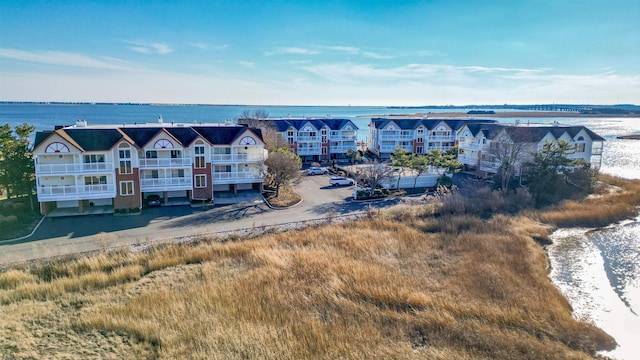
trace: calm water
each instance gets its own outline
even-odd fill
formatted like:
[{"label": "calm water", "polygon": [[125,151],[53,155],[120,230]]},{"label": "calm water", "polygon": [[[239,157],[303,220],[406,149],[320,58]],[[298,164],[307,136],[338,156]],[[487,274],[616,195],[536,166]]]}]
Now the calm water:
[{"label": "calm water", "polygon": [[[554,245],[548,248],[552,269],[550,277],[569,299],[575,310],[575,316],[592,322],[615,337],[620,346],[612,352],[605,354],[617,359],[636,359],[640,334],[640,232],[640,217],[634,221],[616,225],[603,230],[593,231],[586,229],[564,229],[553,234]],[[266,110],[271,117],[320,117],[328,116],[351,119],[360,129],[358,136],[360,140],[367,140],[369,118],[358,118],[362,115],[407,114],[418,112],[429,112],[436,113],[446,111],[441,109],[388,109],[384,107],[360,107],[206,106],[132,105],[54,105],[0,104],[0,124],[8,123],[12,126],[26,122],[36,126],[37,131],[52,129],[56,125],[74,124],[77,119],[85,119],[90,124],[126,124],[156,122],[160,115],[165,122],[223,122],[236,119],[245,111]],[[606,138],[603,154],[602,172],[627,178],[640,178],[640,140],[618,140],[615,136],[640,133],[640,119],[611,118],[601,119],[577,118],[520,118],[521,123],[551,122],[555,121],[569,125],[584,125]],[[503,122],[513,122],[517,119],[499,119]]]}]

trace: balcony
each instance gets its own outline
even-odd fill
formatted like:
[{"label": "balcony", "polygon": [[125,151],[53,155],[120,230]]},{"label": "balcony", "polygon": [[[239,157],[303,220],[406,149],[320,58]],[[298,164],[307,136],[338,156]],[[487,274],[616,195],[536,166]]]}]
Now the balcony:
[{"label": "balcony", "polygon": [[393,153],[395,152],[397,147],[399,147],[406,151],[410,153],[413,152],[413,147],[411,146],[401,146],[397,145],[399,146],[381,146],[380,151],[380,152],[385,153]]},{"label": "balcony", "polygon": [[354,134],[348,134],[350,135],[344,134],[340,134],[342,135],[332,135],[330,136],[330,140],[335,141],[355,141],[356,139],[356,135]]},{"label": "balcony", "polygon": [[303,142],[321,142],[321,137],[319,136],[300,136],[300,134],[297,138],[298,143]]},{"label": "balcony", "polygon": [[297,155],[319,155],[323,152],[322,151],[321,147],[298,147],[296,151]]},{"label": "balcony", "polygon": [[212,163],[240,163],[255,162],[259,162],[264,160],[263,154],[237,154],[212,154]]},{"label": "balcony", "polygon": [[451,135],[449,136],[429,136],[425,137],[426,141],[455,141],[455,136]]},{"label": "balcony", "polygon": [[38,201],[48,201],[79,200],[84,199],[110,198],[116,197],[116,188],[115,184],[100,184],[96,185],[43,185],[38,188]]},{"label": "balcony", "polygon": [[459,149],[474,150],[481,150],[482,146],[481,144],[468,142],[463,142],[459,143]]},{"label": "balcony", "polygon": [[145,178],[140,180],[141,191],[145,192],[150,191],[161,191],[184,190],[189,190],[193,188],[192,180],[191,176],[187,177],[173,177]]},{"label": "balcony", "polygon": [[354,143],[353,145],[335,146],[331,146],[330,148],[330,152],[334,154],[337,153],[345,153],[349,150],[355,151],[356,150],[356,146]]},{"label": "balcony", "polygon": [[191,158],[155,158],[151,159],[139,159],[139,166],[141,169],[158,168],[178,168],[191,167],[192,162]]},{"label": "balcony", "polygon": [[98,163],[83,163],[49,164],[37,164],[35,168],[37,175],[54,174],[61,174],[84,173],[95,173],[114,172],[114,164],[111,162],[100,162]]},{"label": "balcony", "polygon": [[381,140],[405,141],[414,140],[415,136],[413,134],[409,134],[389,133],[382,133],[381,138]]},{"label": "balcony", "polygon": [[246,183],[255,182],[263,182],[263,177],[261,173],[257,171],[244,171],[242,172],[214,172],[212,175],[213,183],[216,184]]},{"label": "balcony", "polygon": [[473,154],[465,154],[461,155],[458,155],[458,161],[464,164],[470,165],[474,165],[474,166],[478,165],[478,158],[477,154],[471,155]]}]

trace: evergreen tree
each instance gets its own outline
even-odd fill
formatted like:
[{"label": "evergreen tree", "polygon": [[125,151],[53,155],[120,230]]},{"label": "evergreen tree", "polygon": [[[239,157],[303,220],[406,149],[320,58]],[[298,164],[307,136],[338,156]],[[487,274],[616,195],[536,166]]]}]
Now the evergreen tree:
[{"label": "evergreen tree", "polygon": [[26,123],[15,126],[14,132],[7,123],[0,128],[0,185],[4,190],[8,198],[16,196],[27,195],[31,197],[33,193],[34,169],[32,154],[30,150],[30,144],[29,139],[36,127]]},{"label": "evergreen tree", "polygon": [[540,151],[536,154],[530,171],[528,188],[534,199],[537,206],[545,206],[556,202],[568,196],[569,190],[566,180],[568,174],[572,172],[575,166],[584,165],[584,161],[580,160],[573,160],[568,158],[569,155],[575,152],[575,148],[568,143],[560,140],[556,143],[547,142]]}]

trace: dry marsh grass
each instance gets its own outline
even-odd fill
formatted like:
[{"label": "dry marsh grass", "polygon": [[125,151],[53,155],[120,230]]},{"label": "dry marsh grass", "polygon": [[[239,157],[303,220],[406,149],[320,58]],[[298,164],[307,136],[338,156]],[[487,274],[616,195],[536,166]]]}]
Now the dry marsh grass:
[{"label": "dry marsh grass", "polygon": [[484,221],[468,216],[429,217],[429,211],[418,207],[373,216],[357,222],[334,224],[226,243],[204,241],[196,244],[157,247],[144,252],[119,251],[63,261],[10,268],[0,273],[0,354],[23,358],[80,358],[307,359],[376,359],[490,359],[591,358],[596,348],[612,347],[613,339],[590,324],[573,320],[569,304],[547,278],[545,254],[530,236],[546,234],[546,229],[528,218],[499,216]]},{"label": "dry marsh grass", "polygon": [[637,215],[640,204],[640,180],[623,179],[606,175],[600,175],[601,196],[592,196],[582,201],[567,201],[551,209],[541,211],[536,215],[542,222],[563,227],[573,227],[577,226],[588,227],[602,227]]}]

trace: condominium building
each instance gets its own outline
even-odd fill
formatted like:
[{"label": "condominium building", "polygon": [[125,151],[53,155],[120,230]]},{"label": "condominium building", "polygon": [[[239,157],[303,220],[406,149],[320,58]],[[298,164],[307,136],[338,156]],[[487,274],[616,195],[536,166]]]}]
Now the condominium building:
[{"label": "condominium building", "polygon": [[[357,151],[357,134],[358,128],[350,119],[318,118],[307,118],[303,119],[287,118],[270,118],[268,119],[260,119],[258,122],[274,128],[286,142],[290,150],[300,156],[304,162],[310,162],[345,158],[348,151]],[[240,119],[239,124],[250,123],[255,120]]]},{"label": "condominium building", "polygon": [[461,127],[470,122],[479,123],[497,123],[493,120],[436,119],[408,118],[372,118],[369,126],[368,149],[382,159],[389,159],[392,153],[398,148],[414,154],[423,154],[435,149],[446,151],[456,146],[456,133]]},{"label": "condominium building", "polygon": [[583,160],[591,168],[599,169],[601,164],[604,138],[583,126],[537,125],[470,123],[463,126],[457,131],[458,159],[464,166],[466,171],[475,171],[478,176],[484,176],[496,173],[500,165],[501,152],[508,148],[519,147],[516,168],[520,168],[521,164],[532,161],[536,153],[541,151],[545,143],[557,143],[561,140],[569,144],[573,149],[567,158]]},{"label": "condominium building", "polygon": [[89,125],[81,119],[74,126],[58,127],[54,130],[37,132],[33,150],[37,193],[42,214],[47,214],[57,208],[74,209],[81,213],[93,206],[111,207],[114,211],[140,209],[150,194],[159,197],[163,203],[189,202],[193,200],[214,201],[217,192],[234,192],[251,189],[261,190],[264,175],[263,164],[266,155],[261,130],[240,126],[168,124],[102,125]]}]

